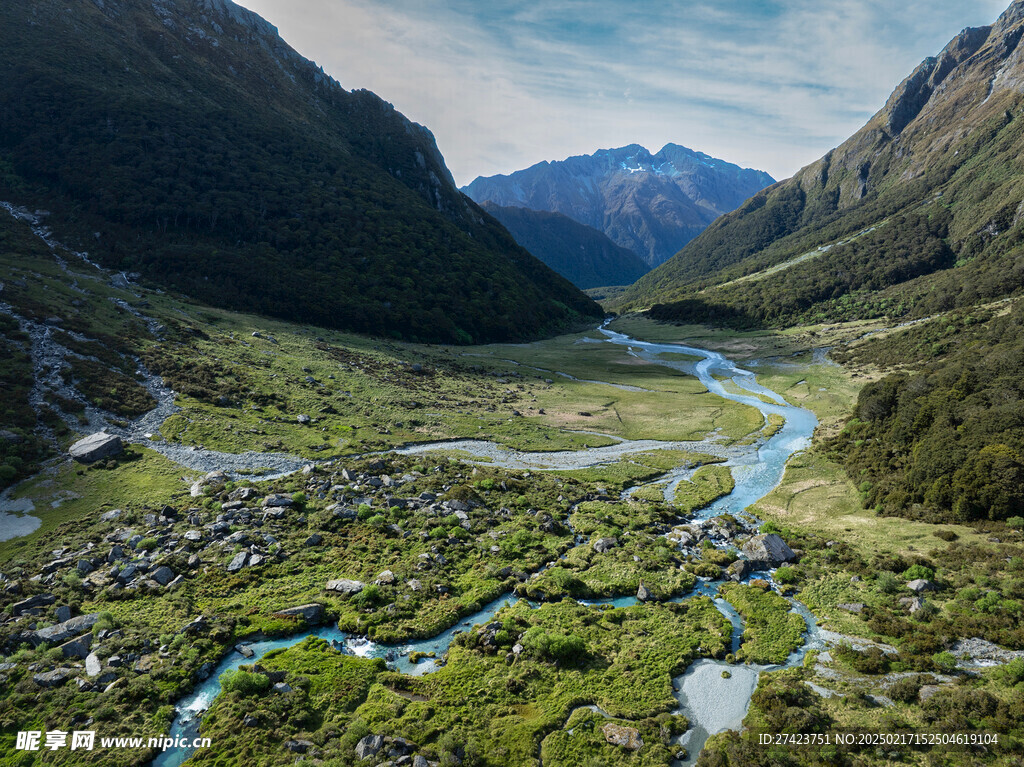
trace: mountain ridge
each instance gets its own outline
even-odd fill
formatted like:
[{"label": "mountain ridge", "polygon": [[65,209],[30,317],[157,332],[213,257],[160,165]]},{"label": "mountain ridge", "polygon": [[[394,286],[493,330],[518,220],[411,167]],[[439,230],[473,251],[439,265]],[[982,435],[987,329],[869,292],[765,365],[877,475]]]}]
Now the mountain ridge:
[{"label": "mountain ridge", "polygon": [[427,341],[526,340],[602,316],[599,307],[521,248],[501,226],[458,190],[429,130],[410,121],[386,101],[366,90],[349,91],[285,43],[270,23],[227,0],[78,0],[69,6],[43,0],[30,6],[8,5],[0,10],[0,40],[10,72],[0,87],[5,118],[0,128],[0,190],[14,202],[54,211],[50,221],[63,239],[90,250],[103,265],[137,271],[153,282],[217,305],[332,327]]},{"label": "mountain ridge", "polygon": [[[882,108],[846,141],[788,179],[758,193],[733,212],[722,217],[663,266],[650,273],[624,294],[619,307],[625,309],[687,301],[676,317],[723,319],[731,311],[739,324],[848,319],[885,314],[914,317],[945,308],[970,305],[976,301],[958,282],[976,286],[987,300],[1013,292],[1013,280],[1003,278],[1021,267],[1000,258],[1018,259],[1018,211],[1024,196],[1024,178],[1017,158],[1024,147],[1021,85],[1024,81],[1024,61],[1018,46],[1024,29],[1024,5],[1014,4],[992,26],[964,29],[936,56],[927,58],[897,86]],[[931,246],[951,249],[945,258],[902,271],[900,278],[877,285],[874,294],[861,284],[865,268],[873,271],[921,252],[907,237],[889,237],[881,225],[890,220],[923,215],[928,223],[920,231]],[[863,242],[838,245],[826,255],[777,273],[774,282],[790,281],[788,293],[803,293],[807,299],[779,314],[782,289],[737,287],[735,281],[872,228],[878,229]],[[823,273],[861,257],[854,251],[873,242],[890,250],[881,252],[852,280],[833,280]],[[962,279],[954,280],[953,264],[965,269]],[[857,311],[843,310],[842,302],[862,304]],[[810,292],[795,283],[812,283],[822,289]]]},{"label": "mountain ridge", "polygon": [[616,244],[601,232],[561,214],[514,206],[499,206],[486,201],[480,206],[508,229],[517,242],[539,259],[582,289],[631,284],[648,271],[647,265],[633,252]]},{"label": "mountain ridge", "polygon": [[664,261],[721,214],[736,207],[755,192],[774,180],[765,172],[744,168],[670,142],[655,154],[636,143],[613,149],[602,149],[590,155],[576,155],[560,161],[544,161],[511,174],[478,178],[462,189],[476,201],[560,213],[604,233],[615,243],[631,250],[652,267]]}]

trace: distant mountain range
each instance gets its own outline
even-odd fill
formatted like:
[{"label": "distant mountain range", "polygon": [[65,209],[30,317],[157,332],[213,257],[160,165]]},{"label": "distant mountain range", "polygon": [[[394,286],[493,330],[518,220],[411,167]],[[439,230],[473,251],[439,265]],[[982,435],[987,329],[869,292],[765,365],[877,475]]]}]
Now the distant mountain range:
[{"label": "distant mountain range", "polygon": [[744,168],[671,143],[655,154],[636,144],[615,149],[601,150],[589,156],[575,156],[559,162],[542,162],[513,174],[477,178],[463,190],[478,203],[489,202],[505,207],[514,206],[559,213],[604,233],[615,243],[636,253],[651,268],[670,258],[722,214],[735,209],[754,194],[775,181],[766,172]]},{"label": "distant mountain range", "polygon": [[614,243],[602,232],[579,223],[561,214],[518,207],[503,207],[485,201],[480,206],[506,227],[520,245],[578,287],[585,289],[600,287],[630,285],[648,271],[648,267],[635,253]]},{"label": "distant mountain range", "polygon": [[104,265],[141,272],[151,283],[181,291],[212,304],[321,325],[421,341],[465,342],[528,339],[602,316],[598,306],[515,243],[508,232],[457,189],[430,132],[369,91],[349,91],[289,47],[266,20],[228,0],[41,0],[0,4],[0,199],[52,211],[48,221],[64,240],[85,247]]}]

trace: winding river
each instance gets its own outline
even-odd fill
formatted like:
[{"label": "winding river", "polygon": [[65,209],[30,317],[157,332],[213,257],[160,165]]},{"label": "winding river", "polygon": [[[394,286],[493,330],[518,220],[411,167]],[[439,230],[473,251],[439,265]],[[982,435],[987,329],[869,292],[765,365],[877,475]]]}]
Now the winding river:
[{"label": "winding river", "polygon": [[[723,447],[714,439],[697,442],[622,441],[607,447],[555,453],[524,453],[476,439],[411,446],[397,451],[408,454],[458,449],[498,467],[518,469],[579,468],[613,462],[632,454],[663,448],[698,450],[725,457],[735,479],[735,490],[697,513],[698,520],[741,511],[767,494],[780,482],[788,457],[807,447],[818,421],[810,411],[787,404],[781,396],[759,384],[752,372],[742,369],[719,353],[688,346],[641,342],[601,325],[604,342],[621,346],[640,359],[695,375],[708,390],[724,398],[758,409],[766,417],[776,415],[785,420],[783,426],[770,438],[746,447]],[[210,676],[177,704],[179,714],[172,726],[171,738],[195,738],[203,714],[220,692],[220,674],[254,662],[271,650],[289,647],[314,634],[333,642],[343,651],[363,657],[384,657],[393,669],[410,674],[426,674],[438,668],[430,658],[413,665],[407,658],[414,651],[443,656],[455,635],[473,625],[489,621],[500,609],[519,600],[510,594],[499,598],[434,638],[393,645],[379,645],[333,628],[321,628],[282,638],[258,641],[248,644],[254,655],[249,659],[234,651],[224,658]],[[701,659],[673,681],[679,706],[676,711],[689,717],[692,727],[678,740],[690,754],[680,765],[692,765],[709,735],[724,729],[739,729],[762,670],[778,668]],[[800,663],[807,650],[821,645],[814,619],[806,607],[794,601],[794,610],[804,617],[808,627],[805,645],[787,660],[785,667]],[[692,474],[693,468],[680,467],[652,480],[649,484],[666,484],[666,498],[670,499],[678,483]],[[715,598],[716,607],[733,622],[733,651],[737,650],[743,628],[742,619],[724,599]],[[189,749],[166,750],[153,763],[154,767],[178,767],[192,754]],[[691,594],[715,595],[719,582],[702,580]],[[585,603],[623,606],[637,603],[633,596]],[[696,363],[664,359],[660,355],[681,353],[700,358]],[[727,390],[721,379],[731,380],[743,394]],[[721,677],[724,667],[730,671],[730,679]]]}]

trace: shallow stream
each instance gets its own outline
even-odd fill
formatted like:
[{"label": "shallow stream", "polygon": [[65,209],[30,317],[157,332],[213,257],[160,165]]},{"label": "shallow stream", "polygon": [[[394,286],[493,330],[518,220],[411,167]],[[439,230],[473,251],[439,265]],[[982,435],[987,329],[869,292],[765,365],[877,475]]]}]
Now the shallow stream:
[{"label": "shallow stream", "polygon": [[[396,451],[407,455],[458,449],[498,467],[517,469],[548,469],[581,468],[617,461],[631,454],[666,448],[701,451],[725,457],[735,480],[735,490],[702,510],[696,518],[705,519],[725,513],[739,513],[771,491],[780,482],[788,457],[808,446],[818,421],[812,412],[787,404],[781,396],[757,383],[754,373],[742,369],[719,353],[687,346],[641,342],[601,326],[605,342],[623,346],[640,359],[696,375],[708,390],[726,399],[756,408],[767,418],[773,414],[785,419],[782,428],[768,439],[745,447],[723,447],[715,438],[699,442],[620,441],[611,446],[553,453],[525,453],[480,440],[450,441],[418,445]],[[411,652],[433,653],[438,659],[445,654],[454,636],[475,624],[486,623],[503,607],[519,600],[508,593],[433,638],[392,645],[377,644],[330,627],[290,636],[251,643],[252,659],[234,651],[224,658],[209,677],[178,703],[179,715],[172,727],[171,738],[195,738],[202,716],[220,691],[219,675],[245,664],[251,664],[271,650],[289,647],[314,634],[337,644],[342,651],[365,657],[383,657],[393,669],[418,676],[438,668],[431,658],[412,665],[407,658]],[[739,729],[761,671],[779,668],[702,659],[693,663],[684,674],[673,680],[679,707],[676,711],[689,717],[692,727],[678,741],[690,752],[683,765],[693,764],[708,736],[724,729]],[[794,601],[794,610],[804,616],[808,629],[805,646],[791,655],[784,666],[799,664],[807,650],[820,646],[816,623],[806,607]],[[744,622],[729,603],[718,597],[714,603],[733,625],[732,651],[738,650]],[[665,497],[670,498],[678,483],[692,474],[693,468],[681,467],[653,480],[649,484],[667,484]],[[154,761],[154,767],[177,767],[190,756],[189,749],[167,750]],[[714,596],[720,582],[701,580],[693,591],[682,600],[699,593]],[[586,603],[622,606],[637,604],[632,596]],[[682,353],[701,358],[697,363],[662,359],[659,355]],[[729,392],[722,379],[731,380],[743,393]],[[729,670],[730,678],[722,678],[722,670]]]}]

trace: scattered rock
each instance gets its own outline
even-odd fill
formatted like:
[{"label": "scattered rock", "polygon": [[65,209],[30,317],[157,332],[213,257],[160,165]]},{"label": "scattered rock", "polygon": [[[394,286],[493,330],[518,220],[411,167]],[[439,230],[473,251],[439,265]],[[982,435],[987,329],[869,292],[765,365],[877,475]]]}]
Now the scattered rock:
[{"label": "scattered rock", "polygon": [[393,572],[389,570],[385,570],[379,574],[375,582],[376,585],[392,585],[396,582],[396,578]]},{"label": "scattered rock", "polygon": [[53,604],[56,600],[56,596],[49,594],[40,594],[28,598],[12,605],[12,615],[16,617],[21,615],[28,610],[36,608],[43,607]]},{"label": "scattered rock", "polygon": [[743,580],[749,576],[755,570],[747,560],[740,559],[733,562],[727,567],[726,572],[729,578],[738,582]]},{"label": "scattered rock", "polygon": [[35,674],[32,679],[39,687],[58,687],[64,684],[74,673],[71,668],[58,668],[51,671]]},{"label": "scattered rock", "polygon": [[93,678],[100,675],[102,668],[101,662],[98,656],[94,653],[91,653],[85,657],[85,672],[88,677]]},{"label": "scattered rock", "polygon": [[751,566],[755,569],[770,569],[781,565],[794,559],[796,554],[792,550],[779,535],[773,533],[756,535],[750,538],[743,546],[742,551],[746,555]]},{"label": "scattered rock", "polygon": [[74,617],[66,621],[34,632],[30,636],[36,644],[47,642],[57,644],[65,642],[73,637],[91,629],[99,619],[99,612],[87,615]]},{"label": "scattered rock", "polygon": [[594,550],[598,553],[604,553],[613,548],[618,547],[618,540],[614,537],[605,537],[607,538],[602,538],[596,541],[593,545]]},{"label": "scattered rock", "polygon": [[838,609],[855,614],[860,614],[864,610],[865,606],[863,603],[840,603],[836,605]]},{"label": "scattered rock", "polygon": [[243,551],[237,553],[230,562],[227,567],[227,572],[236,572],[240,570],[245,566],[248,559],[248,552]]},{"label": "scattered rock", "polygon": [[380,735],[367,735],[357,742],[355,751],[357,756],[360,760],[364,760],[373,757],[380,751],[384,744],[384,737]]},{"label": "scattered rock", "polygon": [[160,566],[150,573],[149,577],[161,585],[166,587],[175,577],[175,573],[167,566]]},{"label": "scattered rock", "polygon": [[76,638],[70,640],[59,646],[59,648],[65,658],[72,658],[85,659],[89,654],[93,638],[92,632],[87,632]]},{"label": "scattered rock", "polygon": [[607,742],[631,751],[639,751],[644,745],[639,732],[636,728],[624,726],[610,722],[602,725],[602,731],[604,734]]},{"label": "scattered rock", "polygon": [[348,595],[356,594],[362,591],[365,586],[362,582],[349,579],[338,579],[329,581],[326,585],[326,590]]},{"label": "scattered rock", "polygon": [[311,423],[311,419],[309,415],[303,414],[297,415],[296,421],[301,425],[308,425]]},{"label": "scattered rock", "polygon": [[115,435],[111,435],[101,431],[88,436],[74,443],[69,450],[70,457],[82,463],[90,463],[118,455],[123,452],[123,444],[121,438]]},{"label": "scattered rock", "polygon": [[263,499],[262,506],[265,508],[279,508],[290,507],[294,505],[294,502],[290,496],[282,494],[272,494]]},{"label": "scattered rock", "polygon": [[318,603],[312,603],[304,605],[288,608],[274,613],[273,617],[282,617],[286,618],[299,617],[310,624],[318,624],[324,619],[324,606]]}]

